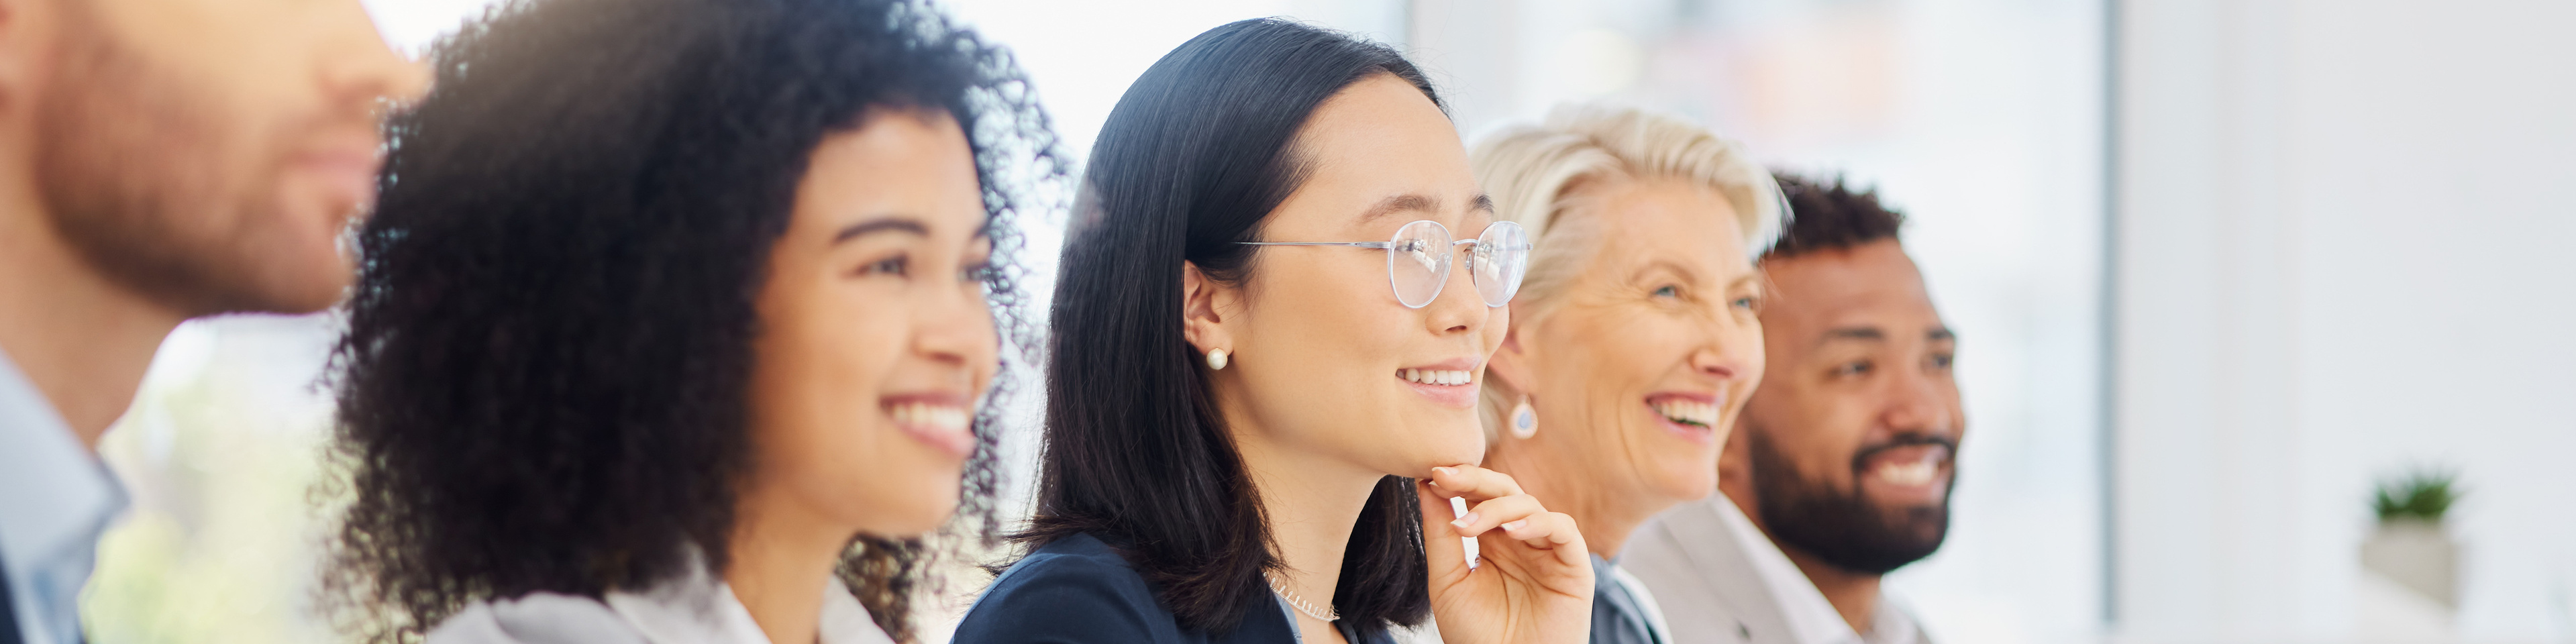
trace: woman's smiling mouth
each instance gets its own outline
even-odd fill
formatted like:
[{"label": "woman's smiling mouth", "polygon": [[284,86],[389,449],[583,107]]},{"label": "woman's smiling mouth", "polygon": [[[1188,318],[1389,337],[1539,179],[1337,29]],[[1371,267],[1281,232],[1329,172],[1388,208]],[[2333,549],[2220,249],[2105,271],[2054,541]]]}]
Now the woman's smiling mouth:
[{"label": "woman's smiling mouth", "polygon": [[951,394],[918,394],[885,397],[880,403],[897,430],[911,438],[957,458],[966,458],[973,449],[975,437],[971,429],[972,414],[966,407],[964,397]]},{"label": "woman's smiling mouth", "polygon": [[1659,393],[1646,397],[1645,404],[1659,419],[1665,428],[1684,438],[1698,442],[1714,442],[1714,428],[1720,421],[1722,397],[1718,395],[1687,393]]},{"label": "woman's smiling mouth", "polygon": [[1418,393],[1441,405],[1461,409],[1472,408],[1477,397],[1480,365],[1476,359],[1461,358],[1441,362],[1397,369],[1394,375]]}]

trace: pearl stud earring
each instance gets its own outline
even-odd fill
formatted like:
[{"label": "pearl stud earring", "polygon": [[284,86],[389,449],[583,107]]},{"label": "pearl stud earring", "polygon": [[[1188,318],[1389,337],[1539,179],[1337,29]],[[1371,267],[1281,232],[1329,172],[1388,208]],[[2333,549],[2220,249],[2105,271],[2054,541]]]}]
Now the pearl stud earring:
[{"label": "pearl stud earring", "polygon": [[1229,362],[1229,354],[1225,349],[1210,349],[1205,356],[1206,363],[1211,370],[1221,370],[1227,366]]}]

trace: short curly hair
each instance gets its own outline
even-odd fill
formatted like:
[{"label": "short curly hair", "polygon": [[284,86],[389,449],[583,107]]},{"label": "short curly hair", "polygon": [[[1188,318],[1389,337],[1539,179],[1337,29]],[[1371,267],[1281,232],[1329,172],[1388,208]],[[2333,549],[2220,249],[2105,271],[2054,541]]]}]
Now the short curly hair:
[{"label": "short curly hair", "polygon": [[1786,171],[1774,171],[1773,175],[1786,202],[1795,215],[1774,246],[1763,256],[1764,260],[1794,257],[1819,250],[1841,250],[1885,239],[1897,239],[1906,219],[1902,213],[1883,204],[1874,188],[1853,188],[1839,175],[1829,179],[1814,178]]},{"label": "short curly hair", "polygon": [[[994,422],[1035,334],[1021,291],[1020,224],[1051,209],[1066,172],[1046,118],[1013,58],[920,0],[511,0],[437,44],[434,91],[392,117],[379,206],[356,237],[361,268],[331,372],[338,403],[334,484],[351,496],[337,526],[323,596],[344,628],[369,641],[412,641],[468,603],[542,591],[592,596],[673,578],[694,562],[724,568],[738,479],[749,464],[747,388],[758,321],[753,305],[812,152],[828,134],[853,129],[872,108],[945,111],[964,127],[978,169],[996,256],[986,284],[1008,352],[975,423],[979,439],[951,530],[994,539]],[[889,634],[908,639],[908,604],[928,549],[920,538],[863,537],[847,553],[839,572]]]}]

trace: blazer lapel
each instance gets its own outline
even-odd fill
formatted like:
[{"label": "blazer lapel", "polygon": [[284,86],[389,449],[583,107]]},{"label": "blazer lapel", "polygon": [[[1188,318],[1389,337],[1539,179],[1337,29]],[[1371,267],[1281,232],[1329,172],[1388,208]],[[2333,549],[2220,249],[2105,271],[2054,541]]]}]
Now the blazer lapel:
[{"label": "blazer lapel", "polygon": [[0,562],[0,644],[22,644],[22,635],[14,611],[15,606],[4,562]]},{"label": "blazer lapel", "polygon": [[[1680,644],[1750,642],[1762,644],[1798,644],[1777,599],[1773,596],[1746,554],[1746,544],[1740,542],[1712,504],[1726,501],[1714,494],[1710,499],[1683,503],[1646,524],[1624,558],[1630,562],[1629,573],[1641,579],[1656,598],[1675,630],[1674,641]],[[1716,629],[1721,632],[1682,633],[1685,628],[1696,630]]]}]

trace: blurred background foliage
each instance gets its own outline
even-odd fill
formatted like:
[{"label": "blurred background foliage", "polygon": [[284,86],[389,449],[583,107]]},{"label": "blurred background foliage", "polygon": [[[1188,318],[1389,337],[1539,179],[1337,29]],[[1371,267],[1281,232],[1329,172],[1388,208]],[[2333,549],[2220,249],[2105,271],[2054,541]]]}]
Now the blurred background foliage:
[{"label": "blurred background foliage", "polygon": [[130,513],[101,542],[98,568],[83,600],[92,641],[103,643],[292,643],[339,641],[314,617],[312,592],[321,540],[318,506],[324,463],[321,450],[331,408],[316,383],[333,324],[328,316],[245,316],[187,322],[164,343],[132,410],[101,440],[101,454],[125,483],[133,502]]}]

